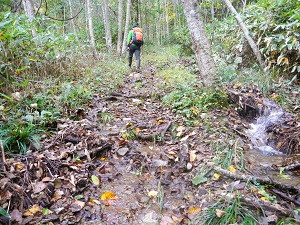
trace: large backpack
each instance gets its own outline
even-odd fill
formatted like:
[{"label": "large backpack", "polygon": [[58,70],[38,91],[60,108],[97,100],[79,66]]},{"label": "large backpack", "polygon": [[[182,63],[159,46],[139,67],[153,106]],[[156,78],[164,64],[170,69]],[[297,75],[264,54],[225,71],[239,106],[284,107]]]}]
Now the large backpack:
[{"label": "large backpack", "polygon": [[142,45],[143,41],[143,37],[142,28],[134,27],[136,28],[133,28],[134,33],[132,43],[136,45]]}]

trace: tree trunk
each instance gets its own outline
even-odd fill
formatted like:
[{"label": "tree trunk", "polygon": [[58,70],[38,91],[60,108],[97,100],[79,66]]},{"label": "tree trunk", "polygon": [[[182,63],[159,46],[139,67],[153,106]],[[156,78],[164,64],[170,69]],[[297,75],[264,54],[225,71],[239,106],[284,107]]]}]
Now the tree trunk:
[{"label": "tree trunk", "polygon": [[107,47],[110,49],[112,49],[112,38],[110,29],[110,25],[108,9],[108,4],[106,0],[102,0],[103,6],[102,4],[102,9],[104,22],[106,37],[105,35],[106,43]]},{"label": "tree trunk", "polygon": [[126,13],[126,17],[125,28],[123,41],[122,54],[124,54],[127,48],[126,43],[127,42],[127,38],[129,30],[130,15],[131,5],[131,0],[127,0]]},{"label": "tree trunk", "polygon": [[213,78],[216,72],[216,67],[212,55],[209,41],[207,37],[206,32],[201,16],[199,12],[198,5],[197,3],[192,1],[182,0],[184,12],[187,22],[193,45],[193,49],[196,56],[197,62],[199,68],[200,74],[206,87],[213,87]]},{"label": "tree trunk", "polygon": [[93,27],[92,14],[92,8],[90,2],[91,4],[90,0],[86,0],[87,16],[88,23],[88,27],[90,38],[90,44],[94,52],[95,53],[96,53],[95,42]]},{"label": "tree trunk", "polygon": [[229,0],[223,0],[224,2],[227,6],[231,13],[232,12],[234,14],[235,18],[237,21],[245,36],[247,40],[259,63],[262,69],[264,69],[264,63],[261,56],[259,51],[255,43],[249,34],[249,32],[242,20],[240,16],[233,6]]},{"label": "tree trunk", "polygon": [[[78,38],[76,28],[75,26],[74,19],[71,20],[71,26],[72,28],[77,41],[78,41]],[[73,18],[74,15],[73,13],[72,2],[71,0],[68,0],[70,12],[70,17]]]},{"label": "tree trunk", "polygon": [[121,54],[122,40],[122,28],[123,12],[123,0],[119,0],[118,13],[118,34],[117,49],[117,53],[120,54]]},{"label": "tree trunk", "polygon": [[[32,22],[32,21],[35,16],[34,10],[31,0],[23,0],[23,4],[26,16],[29,18],[30,22]],[[34,24],[32,31],[32,33],[33,37],[37,37],[37,33],[35,27],[35,26]]]}]

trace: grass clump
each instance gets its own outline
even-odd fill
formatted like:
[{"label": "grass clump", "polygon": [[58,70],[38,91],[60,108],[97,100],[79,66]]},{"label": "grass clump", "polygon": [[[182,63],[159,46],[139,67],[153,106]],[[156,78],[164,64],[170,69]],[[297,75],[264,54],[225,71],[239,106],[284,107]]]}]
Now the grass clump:
[{"label": "grass clump", "polygon": [[4,141],[3,142],[4,149],[8,150],[9,152],[16,153],[24,154],[26,153],[28,148],[32,146],[33,148],[38,149],[40,146],[40,141],[39,143],[40,138],[39,133],[42,131],[36,127],[37,126],[32,123],[24,122],[21,122],[17,123],[9,123],[0,127],[1,128],[0,135],[0,139]]},{"label": "grass clump", "polygon": [[226,196],[222,198],[217,202],[206,210],[200,215],[196,216],[190,224],[198,224],[209,225],[214,224],[225,225],[229,224],[250,225],[256,225],[260,224],[255,215],[250,211],[246,205],[246,202],[244,202],[242,197],[238,191],[232,192],[226,198]]}]

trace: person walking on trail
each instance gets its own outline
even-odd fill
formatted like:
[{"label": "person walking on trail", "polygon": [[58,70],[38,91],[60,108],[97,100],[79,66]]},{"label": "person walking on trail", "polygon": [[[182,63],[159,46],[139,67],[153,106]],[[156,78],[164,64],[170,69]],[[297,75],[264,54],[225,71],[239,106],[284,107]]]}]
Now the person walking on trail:
[{"label": "person walking on trail", "polygon": [[134,24],[131,31],[129,31],[127,39],[127,44],[129,52],[128,61],[129,59],[129,68],[130,66],[131,68],[133,55],[134,53],[137,61],[137,68],[139,71],[141,62],[140,57],[140,49],[141,47],[144,43],[142,31],[143,30],[136,25],[138,24]]}]

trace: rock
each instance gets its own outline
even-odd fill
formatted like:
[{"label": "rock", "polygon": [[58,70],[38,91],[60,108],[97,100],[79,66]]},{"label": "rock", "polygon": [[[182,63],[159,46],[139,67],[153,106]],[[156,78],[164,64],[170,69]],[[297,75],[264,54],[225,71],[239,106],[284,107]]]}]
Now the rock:
[{"label": "rock", "polygon": [[117,152],[118,155],[121,156],[123,156],[130,150],[126,147],[122,147],[124,148],[120,148]]},{"label": "rock", "polygon": [[163,166],[167,166],[168,162],[166,161],[154,159],[152,162],[152,166],[157,167]]}]

